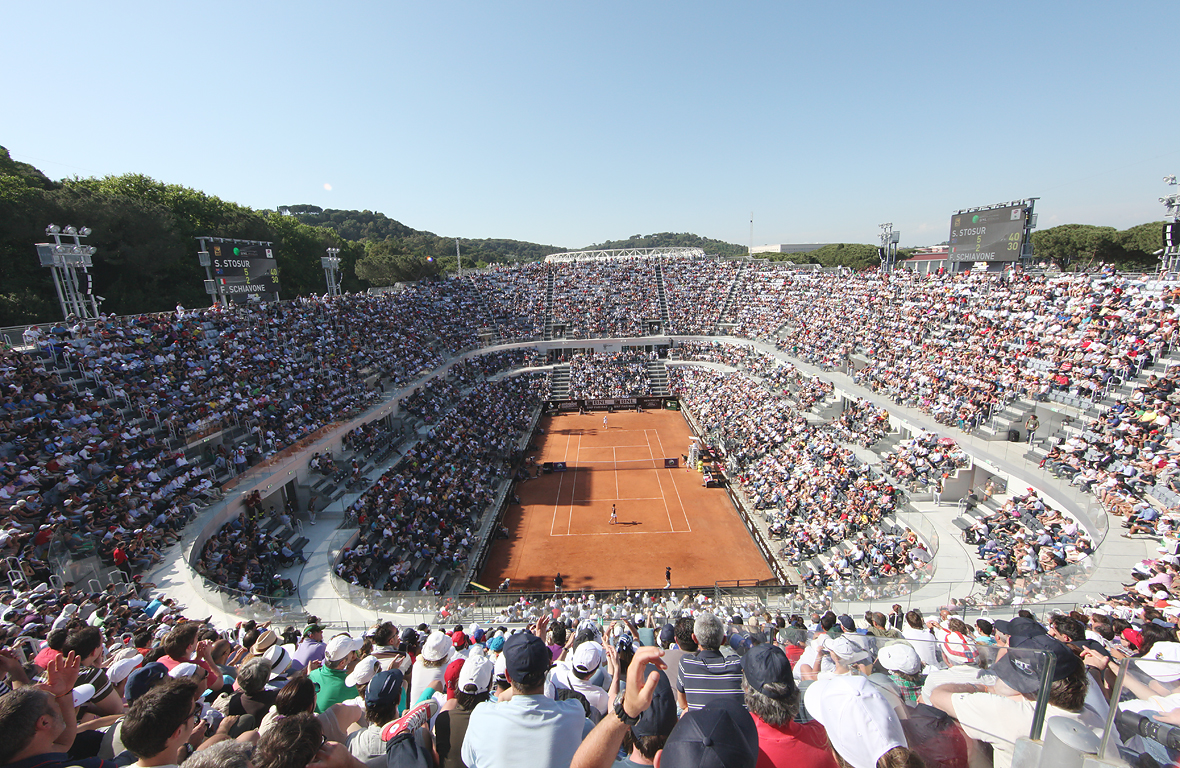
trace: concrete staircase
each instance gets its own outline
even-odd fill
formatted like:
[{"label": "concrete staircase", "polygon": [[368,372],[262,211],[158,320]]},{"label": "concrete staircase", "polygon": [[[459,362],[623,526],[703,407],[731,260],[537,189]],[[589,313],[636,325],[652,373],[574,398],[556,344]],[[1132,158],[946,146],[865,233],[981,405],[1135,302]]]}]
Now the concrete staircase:
[{"label": "concrete staircase", "polygon": [[668,375],[666,366],[663,360],[653,360],[646,363],[647,374],[650,381],[651,391],[652,396],[661,397],[666,397],[671,394],[668,384]]},{"label": "concrete staircase", "polygon": [[555,274],[551,269],[546,275],[544,330],[543,340],[549,341],[553,339],[553,299],[555,287]]},{"label": "concrete staircase", "polygon": [[720,326],[727,318],[732,319],[733,306],[738,292],[738,287],[748,264],[746,261],[740,261],[739,266],[730,285],[725,298],[718,313],[716,320],[717,325]]},{"label": "concrete staircase", "polygon": [[568,364],[556,365],[552,370],[550,382],[550,397],[557,400],[568,399],[570,395],[570,367]]},{"label": "concrete staircase", "polygon": [[661,261],[657,260],[655,269],[656,277],[656,283],[658,295],[659,318],[663,332],[669,332],[670,327],[670,315],[668,307],[663,270]]}]

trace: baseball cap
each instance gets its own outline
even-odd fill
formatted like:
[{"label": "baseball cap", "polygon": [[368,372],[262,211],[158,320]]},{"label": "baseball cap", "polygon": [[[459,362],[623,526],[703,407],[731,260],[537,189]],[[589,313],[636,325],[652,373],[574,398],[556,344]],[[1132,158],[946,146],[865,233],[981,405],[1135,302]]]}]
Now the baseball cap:
[{"label": "baseball cap", "polygon": [[552,652],[539,637],[526,632],[521,632],[510,636],[505,642],[503,653],[506,673],[510,679],[518,681],[533,673],[544,672],[549,669],[552,659]]},{"label": "baseball cap", "polygon": [[463,631],[459,630],[452,634],[451,638],[454,648],[462,650],[468,643],[468,639],[466,635]]},{"label": "baseball cap", "polygon": [[870,654],[842,634],[836,637],[830,637],[824,640],[823,647],[830,651],[844,661],[850,663],[860,663],[866,661],[870,658]]},{"label": "baseball cap", "polygon": [[856,632],[855,620],[850,616],[846,614],[842,614],[837,617],[837,621],[840,627],[846,632]]},{"label": "baseball cap", "polygon": [[169,676],[177,679],[194,675],[200,668],[195,664],[191,662],[186,662],[175,665],[169,672]]},{"label": "baseball cap", "polygon": [[809,686],[804,694],[805,709],[824,726],[834,749],[853,768],[876,768],[878,758],[893,748],[908,746],[900,720],[887,700],[876,686],[863,676],[840,675],[815,682]]},{"label": "baseball cap", "polygon": [[605,652],[602,645],[594,641],[584,641],[573,651],[572,666],[577,673],[590,673],[595,671],[600,665],[604,657]]},{"label": "baseball cap", "polygon": [[465,665],[466,659],[461,656],[457,656],[445,667],[443,678],[444,689],[447,699],[453,699],[457,690],[458,680],[463,666]]},{"label": "baseball cap", "polygon": [[[752,647],[742,657],[742,667],[747,685],[756,692],[774,699],[785,699],[798,692],[790,663],[782,649],[770,644],[760,644]],[[765,689],[766,684],[779,684],[784,689],[780,692],[771,692]]]},{"label": "baseball cap", "polygon": [[129,675],[124,690],[124,697],[128,705],[132,703],[156,684],[168,677],[168,669],[157,661],[145,664],[139,668],[132,671]]},{"label": "baseball cap", "polygon": [[380,661],[376,658],[372,656],[366,656],[358,661],[353,670],[346,676],[345,683],[347,687],[355,687],[361,685],[367,685],[380,670]]},{"label": "baseball cap", "polygon": [[96,691],[94,685],[90,684],[81,684],[72,689],[73,706],[77,708],[90,701],[93,697]]},{"label": "baseball cap", "polygon": [[451,652],[453,647],[451,636],[441,632],[434,632],[428,636],[421,650],[421,654],[425,660],[432,661],[439,661],[447,658]]},{"label": "baseball cap", "polygon": [[911,675],[918,674],[922,668],[922,663],[915,649],[907,643],[897,642],[882,647],[878,653],[878,660],[885,669]]},{"label": "baseball cap", "polygon": [[670,646],[674,641],[674,625],[667,623],[660,629],[659,636],[659,643],[664,646]]},{"label": "baseball cap", "polygon": [[[638,737],[649,736],[666,736],[671,733],[677,722],[676,700],[668,678],[664,671],[656,670],[660,673],[650,706],[640,715],[640,719],[632,728],[633,735]],[[656,669],[653,665],[649,665],[642,677],[645,681],[650,671]]]},{"label": "baseball cap", "polygon": [[397,669],[378,671],[368,683],[365,692],[365,705],[381,705],[400,701],[403,678],[403,673]]},{"label": "baseball cap", "polygon": [[317,623],[307,625],[303,633],[305,637],[316,632],[324,631],[324,626]]},{"label": "baseball cap", "polygon": [[485,656],[481,654],[473,654],[467,660],[460,671],[457,686],[458,690],[468,694],[476,694],[485,692],[490,689],[493,673],[493,663]]},{"label": "baseball cap", "polygon": [[116,684],[128,678],[132,671],[142,665],[143,657],[137,653],[132,657],[122,658],[111,664],[107,671],[108,676],[111,682]]},{"label": "baseball cap", "polygon": [[343,660],[351,653],[360,651],[364,644],[363,639],[357,638],[353,638],[345,634],[341,634],[333,637],[327,644],[325,652],[325,659],[330,662],[335,662]]},{"label": "baseball cap", "polygon": [[678,721],[668,737],[662,753],[662,764],[674,766],[695,766],[699,768],[755,768],[758,758],[758,739],[756,726],[751,716],[740,703],[732,699],[715,699],[700,709],[688,712]]},{"label": "baseball cap", "polygon": [[1013,636],[1023,636],[1028,637],[1047,634],[1047,630],[1036,621],[1020,616],[1007,620],[997,620],[993,622],[994,629],[1006,635]]},{"label": "baseball cap", "polygon": [[1054,682],[1064,679],[1078,670],[1082,662],[1071,650],[1058,640],[1046,634],[1016,638],[1010,643],[1009,650],[992,668],[995,674],[1012,689],[1024,694],[1034,693],[1038,691],[1047,659],[1051,654],[1055,661],[1053,676]]},{"label": "baseball cap", "polygon": [[500,635],[496,635],[488,640],[487,645],[488,649],[495,652],[500,652],[503,650],[506,640],[504,636]]}]

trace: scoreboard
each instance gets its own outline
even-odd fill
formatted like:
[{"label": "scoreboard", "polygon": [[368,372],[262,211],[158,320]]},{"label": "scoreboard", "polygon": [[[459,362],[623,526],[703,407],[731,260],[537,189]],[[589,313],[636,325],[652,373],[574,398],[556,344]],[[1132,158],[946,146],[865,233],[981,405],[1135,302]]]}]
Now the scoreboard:
[{"label": "scoreboard", "polygon": [[1014,261],[1020,259],[1029,207],[1023,204],[953,214],[949,237],[950,251],[949,260],[953,262],[988,261]]},{"label": "scoreboard", "polygon": [[278,269],[272,248],[261,245],[236,245],[232,242],[212,243],[210,257],[214,280],[219,291],[229,300],[243,302],[254,296],[266,300],[277,300],[279,291]]}]

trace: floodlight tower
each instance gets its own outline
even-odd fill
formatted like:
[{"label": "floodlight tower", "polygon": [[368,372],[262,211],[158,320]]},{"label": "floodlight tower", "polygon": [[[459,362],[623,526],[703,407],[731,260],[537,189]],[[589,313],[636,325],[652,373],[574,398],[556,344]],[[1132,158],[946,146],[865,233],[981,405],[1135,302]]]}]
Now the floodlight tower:
[{"label": "floodlight tower", "polygon": [[327,249],[328,257],[321,257],[321,264],[324,270],[329,297],[340,296],[339,279],[338,273],[340,264],[339,254],[341,249],[333,247]]},{"label": "floodlight tower", "polygon": [[[64,319],[73,315],[81,319],[96,319],[99,313],[98,300],[93,291],[92,279],[88,271],[97,248],[81,244],[81,238],[90,236],[92,230],[88,227],[60,226],[50,223],[44,232],[54,239],[54,243],[37,243],[36,247],[41,265],[52,269],[55,284]],[[74,239],[72,244],[62,242],[62,236]]]},{"label": "floodlight tower", "polygon": [[1160,257],[1160,269],[1164,274],[1180,272],[1180,192],[1176,192],[1177,182],[1177,175],[1168,175],[1163,178],[1164,183],[1172,187],[1173,191],[1158,200],[1165,205],[1170,221],[1165,221],[1163,233],[1164,248],[1156,252]]},{"label": "floodlight tower", "polygon": [[891,273],[895,267],[897,248],[900,237],[900,231],[894,231],[892,223],[884,223],[879,225],[881,232],[880,236],[881,244],[878,251],[882,272]]}]

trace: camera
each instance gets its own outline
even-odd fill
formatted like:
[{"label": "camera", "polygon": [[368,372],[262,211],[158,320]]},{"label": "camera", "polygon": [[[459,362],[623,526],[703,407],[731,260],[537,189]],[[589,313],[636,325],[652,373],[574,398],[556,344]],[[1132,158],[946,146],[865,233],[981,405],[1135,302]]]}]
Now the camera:
[{"label": "camera", "polygon": [[1163,745],[1171,750],[1180,750],[1180,727],[1156,722],[1147,716],[1136,712],[1126,711],[1120,711],[1116,717],[1115,723],[1120,739],[1125,742],[1136,734]]}]

